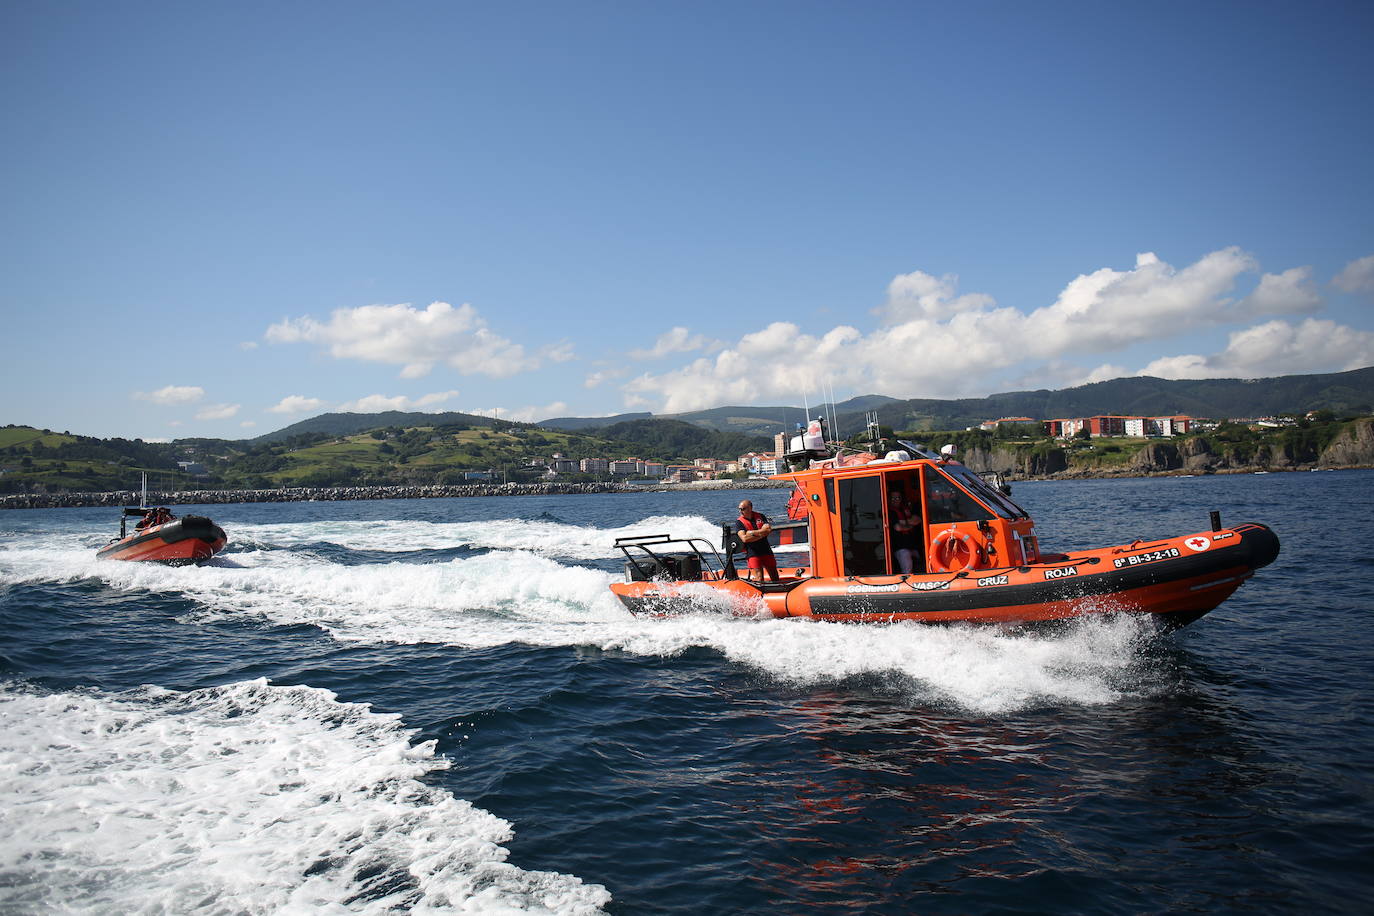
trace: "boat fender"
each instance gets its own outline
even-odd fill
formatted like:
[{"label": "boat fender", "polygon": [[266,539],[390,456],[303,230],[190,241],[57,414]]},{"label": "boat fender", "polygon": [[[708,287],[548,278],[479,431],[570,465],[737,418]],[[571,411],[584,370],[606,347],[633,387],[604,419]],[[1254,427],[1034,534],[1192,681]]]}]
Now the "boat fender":
[{"label": "boat fender", "polygon": [[[965,571],[979,567],[983,550],[970,533],[962,533],[953,528],[942,531],[933,538],[931,544],[931,564],[934,572],[946,572]],[[962,563],[958,563],[954,555],[961,552],[966,554]],[[958,543],[963,545],[962,552],[957,547]]]}]

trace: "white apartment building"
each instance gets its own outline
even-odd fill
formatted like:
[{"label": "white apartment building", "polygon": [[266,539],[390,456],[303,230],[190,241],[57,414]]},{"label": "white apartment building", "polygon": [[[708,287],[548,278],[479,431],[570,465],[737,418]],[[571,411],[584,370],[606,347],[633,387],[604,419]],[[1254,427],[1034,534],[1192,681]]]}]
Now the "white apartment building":
[{"label": "white apartment building", "polygon": [[765,476],[772,476],[781,473],[785,473],[788,469],[785,461],[781,458],[762,458],[755,461],[754,473]]}]

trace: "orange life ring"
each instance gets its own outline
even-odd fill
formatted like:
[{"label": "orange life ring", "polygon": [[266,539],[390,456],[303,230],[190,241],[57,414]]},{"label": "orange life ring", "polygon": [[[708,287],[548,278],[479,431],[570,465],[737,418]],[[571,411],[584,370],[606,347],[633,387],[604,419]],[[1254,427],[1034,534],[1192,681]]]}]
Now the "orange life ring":
[{"label": "orange life ring", "polygon": [[[970,533],[962,533],[951,527],[940,532],[931,541],[931,563],[933,572],[955,572],[978,568],[982,562],[982,549]],[[962,563],[955,564],[955,554],[965,554]]]}]

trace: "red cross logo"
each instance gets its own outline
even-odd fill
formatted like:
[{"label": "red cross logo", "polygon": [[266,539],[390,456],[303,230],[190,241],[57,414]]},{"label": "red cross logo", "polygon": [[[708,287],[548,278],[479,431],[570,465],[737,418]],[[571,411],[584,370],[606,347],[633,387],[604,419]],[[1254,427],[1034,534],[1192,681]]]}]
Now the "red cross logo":
[{"label": "red cross logo", "polygon": [[1192,550],[1200,552],[1206,550],[1210,545],[1210,539],[1203,536],[1194,536],[1185,541],[1186,546]]}]

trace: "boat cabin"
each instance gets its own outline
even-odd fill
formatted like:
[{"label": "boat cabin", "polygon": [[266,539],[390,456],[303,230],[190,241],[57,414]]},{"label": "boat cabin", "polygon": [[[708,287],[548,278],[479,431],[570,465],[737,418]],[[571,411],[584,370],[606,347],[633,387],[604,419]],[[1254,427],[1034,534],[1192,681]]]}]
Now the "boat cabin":
[{"label": "boat cabin", "polygon": [[[1007,495],[953,458],[933,454],[904,441],[901,449],[865,463],[845,464],[833,458],[777,477],[794,481],[809,520],[812,567],[809,575],[827,577],[902,575],[894,546],[904,540],[911,544],[914,575],[1019,566],[1038,561],[1039,555],[1032,518]],[[914,521],[914,536],[907,537],[893,532],[900,513]],[[899,494],[905,510],[894,506],[893,494]]]},{"label": "boat cabin", "polygon": [[[793,470],[772,479],[791,480],[796,488],[788,507],[788,519],[773,519],[769,541],[776,550],[783,589],[805,579],[945,574],[1024,566],[1048,559],[1040,553],[1031,517],[1004,492],[950,456],[933,453],[901,439],[898,448],[879,458],[870,453],[848,454],[804,448],[785,456]],[[735,580],[738,575],[735,562],[745,554],[731,523],[722,524],[723,560],[705,540],[663,534],[618,538],[614,545],[626,555],[626,581],[672,580],[683,581]]]}]

